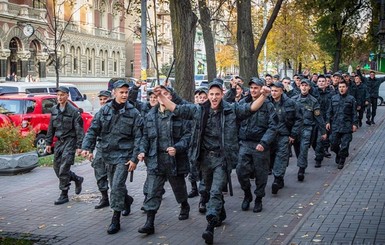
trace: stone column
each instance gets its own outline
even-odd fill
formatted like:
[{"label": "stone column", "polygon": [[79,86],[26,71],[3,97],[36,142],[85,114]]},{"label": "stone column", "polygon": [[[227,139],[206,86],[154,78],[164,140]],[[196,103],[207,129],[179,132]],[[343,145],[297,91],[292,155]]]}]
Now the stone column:
[{"label": "stone column", "polygon": [[38,71],[40,79],[45,78],[46,78],[46,62],[49,56],[48,53],[44,52],[39,52],[41,53],[37,53],[36,58],[36,59],[38,63]]},{"label": "stone column", "polygon": [[20,67],[20,73],[16,75],[19,75],[21,80],[18,81],[23,81],[23,80],[28,74],[28,61],[31,55],[30,51],[20,51],[16,53],[19,60],[20,59],[21,63],[20,61],[21,66]]},{"label": "stone column", "polygon": [[7,59],[10,55],[11,52],[12,51],[3,49],[4,50],[0,50],[0,80],[5,80],[5,78],[7,75]]}]

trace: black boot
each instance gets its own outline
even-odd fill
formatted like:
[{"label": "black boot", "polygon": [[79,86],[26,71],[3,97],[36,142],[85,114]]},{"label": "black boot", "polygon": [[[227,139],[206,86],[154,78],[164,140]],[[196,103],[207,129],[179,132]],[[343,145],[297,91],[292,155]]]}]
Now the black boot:
[{"label": "black boot", "polygon": [[178,219],[181,220],[185,220],[189,218],[189,215],[190,207],[187,201],[181,203],[181,208],[180,213]]},{"label": "black boot", "polygon": [[199,196],[199,194],[197,184],[194,180],[193,182],[191,182],[192,189],[191,190],[189,194],[188,193],[188,198],[192,198],[198,196]]},{"label": "black boot", "polygon": [[335,158],[335,163],[338,164],[339,164],[340,160],[340,156],[337,154]]},{"label": "black boot", "polygon": [[117,233],[120,229],[120,218],[121,212],[119,211],[114,211],[111,223],[107,231],[108,234],[113,234]]},{"label": "black boot", "polygon": [[327,148],[324,150],[324,157],[329,158],[331,157],[331,153],[329,152]]},{"label": "black boot", "polygon": [[342,169],[344,167],[345,159],[344,157],[341,157],[339,162],[338,165],[338,169]]},{"label": "black boot", "polygon": [[125,201],[125,208],[122,212],[122,216],[128,216],[130,214],[131,210],[131,206],[134,200],[131,196],[127,195],[126,194]]},{"label": "black boot", "polygon": [[281,189],[284,187],[284,177],[282,176],[277,177],[278,179],[278,188]]},{"label": "black boot", "polygon": [[202,213],[206,213],[206,205],[209,200],[209,194],[205,191],[201,193],[201,197],[199,203],[199,212]]},{"label": "black boot", "polygon": [[316,161],[315,166],[315,168],[320,168],[321,166],[321,161]]},{"label": "black boot", "polygon": [[206,244],[213,244],[214,236],[214,228],[217,222],[217,220],[215,216],[214,216],[211,215],[207,217],[208,223],[207,227],[205,231],[202,235],[202,237],[205,241]]},{"label": "black boot", "polygon": [[297,174],[298,181],[301,181],[301,183],[304,179],[305,168],[300,167],[298,171],[298,176]]},{"label": "black boot", "polygon": [[95,207],[95,209],[100,209],[106,207],[107,207],[111,204],[109,204],[108,193],[107,191],[101,191],[102,197],[100,200],[100,201]]},{"label": "black boot", "polygon": [[243,211],[247,211],[249,209],[250,203],[251,201],[252,203],[253,197],[250,189],[246,189],[248,190],[244,190],[244,199],[242,203],[241,208]]},{"label": "black boot", "polygon": [[221,226],[223,222],[227,217],[226,211],[224,207],[224,206],[223,204],[221,211],[220,215],[219,213],[219,218],[218,222],[215,225],[215,227],[217,227]]},{"label": "black boot", "polygon": [[255,203],[253,211],[255,213],[261,212],[262,210],[262,199],[261,197],[258,197],[255,199]]},{"label": "black boot", "polygon": [[76,176],[74,181],[75,183],[75,194],[77,194],[77,195],[81,193],[82,189],[82,184],[84,180],[84,178],[79,176]]},{"label": "black boot", "polygon": [[59,197],[54,203],[55,205],[59,205],[69,202],[68,194],[68,190],[62,190],[62,191]]},{"label": "black boot", "polygon": [[139,228],[138,232],[141,233],[146,233],[148,235],[153,234],[155,232],[154,223],[156,211],[151,210],[147,212],[147,219],[145,225],[141,228]]},{"label": "black boot", "polygon": [[272,194],[277,194],[279,189],[280,189],[279,186],[280,186],[279,181],[279,177],[275,176],[274,177],[274,182],[272,184]]}]

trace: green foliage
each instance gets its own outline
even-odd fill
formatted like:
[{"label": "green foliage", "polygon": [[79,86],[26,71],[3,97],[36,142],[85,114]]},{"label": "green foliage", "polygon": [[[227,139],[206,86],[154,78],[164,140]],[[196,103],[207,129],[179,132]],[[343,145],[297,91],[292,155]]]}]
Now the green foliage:
[{"label": "green foliage", "polygon": [[15,127],[14,125],[10,124],[8,125],[2,126],[0,129],[0,154],[15,154],[29,152],[34,150],[35,148],[34,143],[35,137],[35,133],[32,131],[25,136],[22,136],[21,131],[21,127]]},{"label": "green foliage", "polygon": [[[38,166],[41,167],[51,167],[53,166],[54,156],[52,153],[51,155],[40,157],[39,156],[38,162]],[[75,163],[79,163],[84,161],[87,159],[81,156],[75,156]]]},{"label": "green foliage", "polygon": [[34,242],[29,240],[23,239],[8,238],[4,237],[0,237],[0,244],[7,245],[30,245],[34,244]]},{"label": "green foliage", "polygon": [[[171,68],[171,64],[167,63],[168,64],[164,64],[161,68],[160,74],[163,75],[167,76],[170,69]],[[170,77],[175,77],[175,68],[174,66],[171,72]]]}]

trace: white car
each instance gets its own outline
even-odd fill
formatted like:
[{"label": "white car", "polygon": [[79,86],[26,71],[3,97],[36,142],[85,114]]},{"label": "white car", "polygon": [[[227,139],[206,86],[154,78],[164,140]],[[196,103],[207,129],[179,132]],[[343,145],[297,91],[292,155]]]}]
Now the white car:
[{"label": "white car", "polygon": [[[35,83],[27,82],[7,82],[3,83],[0,83],[0,94],[18,93],[37,94],[52,94],[56,93],[56,83],[52,82],[39,82]],[[88,101],[86,94],[82,95],[78,89],[74,84],[66,83],[60,83],[59,86],[65,86],[69,88],[69,99],[75,103],[78,107],[82,109],[86,112],[93,112],[93,107],[90,101]]]}]

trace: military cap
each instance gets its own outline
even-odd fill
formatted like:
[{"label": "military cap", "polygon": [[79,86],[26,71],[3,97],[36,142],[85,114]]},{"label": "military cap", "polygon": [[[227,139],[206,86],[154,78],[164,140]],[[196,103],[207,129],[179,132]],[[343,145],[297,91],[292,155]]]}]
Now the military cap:
[{"label": "military cap", "polygon": [[240,76],[239,77],[238,75],[233,78],[238,79],[239,79],[243,81],[245,80]]},{"label": "military cap", "polygon": [[[215,78],[213,81],[208,84],[208,88],[209,90],[213,87],[217,87],[221,89],[222,91],[223,87],[223,84],[218,81],[217,82]],[[221,80],[220,78],[219,80]]]},{"label": "military cap", "polygon": [[276,74],[276,75],[273,76],[273,78],[278,79],[280,79],[280,76]]},{"label": "military cap", "polygon": [[308,79],[302,79],[301,82],[301,84],[305,83],[309,85],[311,85],[310,80]]},{"label": "military cap", "polygon": [[333,77],[337,76],[341,78],[343,78],[341,74],[342,73],[336,72],[333,74]]},{"label": "military cap", "polygon": [[272,77],[272,75],[270,74],[266,74],[265,77]]},{"label": "military cap", "polygon": [[318,74],[318,79],[321,78],[325,78],[326,79],[325,75],[321,74],[319,76]]},{"label": "military cap", "polygon": [[55,90],[56,92],[60,91],[65,93],[69,93],[69,88],[64,86],[60,86]]},{"label": "military cap", "polygon": [[194,95],[199,94],[201,91],[200,87],[199,89],[196,89],[194,93]]},{"label": "military cap", "polygon": [[115,88],[119,88],[124,87],[124,86],[129,87],[129,84],[123,80],[119,80],[115,82],[114,82],[113,86],[114,90]]},{"label": "military cap", "polygon": [[203,88],[199,89],[199,93],[198,91],[199,94],[203,93],[207,94],[208,92],[206,88]]},{"label": "military cap", "polygon": [[167,86],[161,85],[159,86],[163,89],[164,89],[170,93],[174,92],[173,91],[172,88]]},{"label": "military cap", "polygon": [[213,82],[217,82],[222,84],[223,86],[224,82],[222,79],[218,78],[215,78],[211,81]]},{"label": "military cap", "polygon": [[272,86],[279,88],[284,89],[284,84],[283,86],[282,82],[275,82],[270,86],[274,87]]},{"label": "military cap", "polygon": [[249,86],[252,84],[254,84],[258,86],[263,86],[265,85],[263,81],[263,80],[260,79],[256,77],[252,77],[249,82]]},{"label": "military cap", "polygon": [[98,97],[104,96],[107,97],[111,97],[111,92],[107,90],[102,90],[98,93]]}]

